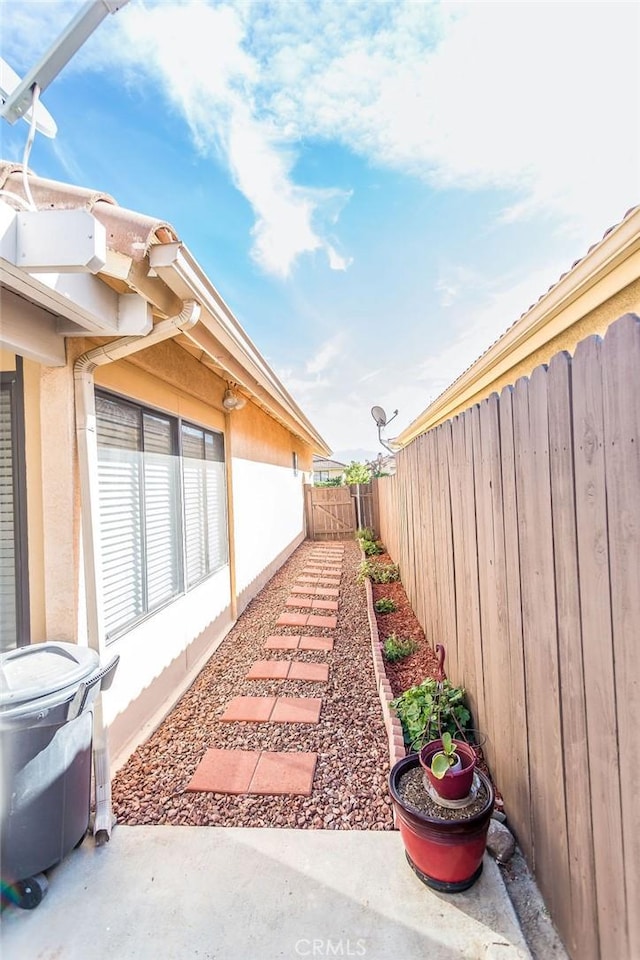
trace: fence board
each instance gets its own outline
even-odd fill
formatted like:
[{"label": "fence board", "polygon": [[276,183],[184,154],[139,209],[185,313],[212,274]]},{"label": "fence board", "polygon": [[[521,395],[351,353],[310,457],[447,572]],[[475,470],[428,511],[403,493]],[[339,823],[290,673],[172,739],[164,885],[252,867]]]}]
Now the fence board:
[{"label": "fence board", "polygon": [[[513,417],[513,388],[507,387],[500,393],[499,416],[503,530],[505,557],[505,583],[507,610],[508,666],[513,714],[513,727],[516,740],[512,759],[513,767],[510,779],[503,783],[502,788],[509,818],[514,827],[521,847],[529,861],[533,862],[533,849],[528,742],[528,719],[526,711],[526,702],[520,571],[520,553],[516,487],[516,462]],[[517,738],[519,729],[524,740]]]},{"label": "fence board", "polygon": [[621,815],[619,789],[614,781],[615,763],[612,756],[617,740],[617,720],[615,710],[615,685],[612,650],[610,588],[603,436],[603,405],[601,371],[601,340],[591,337],[578,345],[572,364],[572,387],[578,554],[587,713],[587,741],[591,760],[590,775],[596,892],[601,956],[606,957],[628,957],[624,912],[620,894],[624,863],[620,831]]},{"label": "fence board", "polygon": [[589,764],[585,760],[586,712],[581,632],[573,458],[571,439],[571,362],[568,353],[559,353],[550,362],[548,376],[549,411],[549,439],[559,656],[561,682],[562,734],[566,796],[566,820],[570,882],[569,893],[570,914],[581,918],[580,924],[565,922],[563,933],[567,947],[573,955],[589,960],[598,956],[598,937],[593,872],[594,868],[589,783]]},{"label": "fence board", "polygon": [[640,794],[640,769],[637,758],[637,739],[640,728],[640,672],[638,648],[638,635],[640,628],[640,575],[637,567],[640,554],[640,393],[638,389],[638,372],[640,368],[640,321],[629,314],[611,327],[605,338],[602,351],[604,399],[605,479],[607,497],[616,698],[624,867],[630,957],[640,957],[640,830],[638,826],[638,798]]},{"label": "fence board", "polygon": [[578,346],[573,360],[563,353],[512,387],[416,439],[397,455],[398,473],[379,487],[381,534],[408,583],[411,600],[431,643],[446,644],[448,676],[467,687],[480,725],[491,737],[487,752],[512,826],[537,878],[555,922],[574,960],[636,960],[640,955],[640,835],[636,825],[640,775],[635,746],[640,722],[640,519],[640,318],[631,315],[611,325],[604,342],[592,337]]},{"label": "fence board", "polygon": [[516,383],[514,395],[514,415],[517,435],[520,440],[516,466],[516,479],[519,504],[522,602],[531,789],[535,802],[532,809],[534,863],[540,889],[547,898],[557,903],[556,919],[559,927],[565,930],[569,906],[567,902],[568,871],[559,694],[559,685],[549,461],[546,367],[539,367],[534,371],[530,380],[522,379]]}]

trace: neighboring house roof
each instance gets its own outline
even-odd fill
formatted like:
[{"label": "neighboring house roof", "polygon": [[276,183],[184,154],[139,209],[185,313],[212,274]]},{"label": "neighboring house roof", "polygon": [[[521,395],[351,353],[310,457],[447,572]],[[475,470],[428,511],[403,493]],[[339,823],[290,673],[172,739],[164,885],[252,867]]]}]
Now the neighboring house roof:
[{"label": "neighboring house roof", "polygon": [[[184,301],[195,300],[201,307],[200,321],[191,329],[174,338],[178,344],[224,379],[231,381],[248,397],[294,434],[310,444],[317,453],[328,454],[329,447],[290,395],[238,322],[193,255],[166,221],[120,207],[112,197],[100,192],[39,177],[29,172],[28,181],[37,211],[86,210],[105,227],[107,241],[107,259],[96,277],[118,294],[137,293],[152,307],[154,321],[178,314]],[[76,310],[72,297],[16,264],[6,255],[8,230],[3,219],[1,275],[3,286],[17,295],[38,304],[55,316],[66,317],[82,333],[83,323],[87,336],[119,335],[117,329],[88,321],[82,310]],[[0,161],[0,203],[20,213],[24,210],[23,167],[18,164]]]},{"label": "neighboring house roof", "polygon": [[334,460],[317,457],[314,456],[313,461],[313,470],[316,472],[325,471],[342,471],[346,469],[346,465],[340,462]]},{"label": "neighboring house roof", "polygon": [[[469,367],[404,430],[392,442],[404,447],[418,436],[471,406],[521,376],[531,373],[535,366],[545,362],[562,349],[572,350],[581,339],[594,332],[601,332],[618,316],[640,303],[640,205],[629,209],[621,222],[608,229],[601,240],[590,247],[586,255],[578,260]],[[623,292],[635,283],[633,298],[625,297]],[[611,307],[604,308],[608,300]]]}]

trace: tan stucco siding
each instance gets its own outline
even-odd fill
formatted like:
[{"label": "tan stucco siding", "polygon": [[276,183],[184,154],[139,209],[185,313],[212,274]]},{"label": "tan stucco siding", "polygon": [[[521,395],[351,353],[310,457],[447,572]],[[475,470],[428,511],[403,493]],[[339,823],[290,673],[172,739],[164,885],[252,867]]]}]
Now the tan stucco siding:
[{"label": "tan stucco siding", "polygon": [[231,417],[233,455],[238,458],[285,467],[292,467],[292,453],[298,453],[298,466],[300,471],[309,471],[311,467],[313,452],[310,446],[300,439],[294,436],[285,428],[252,403],[248,403],[242,410],[233,413]]},{"label": "tan stucco siding", "polygon": [[41,368],[39,364],[24,359],[23,369],[25,412],[25,445],[27,500],[28,557],[29,575],[30,628],[32,643],[46,638],[45,591],[43,522],[41,404]]}]

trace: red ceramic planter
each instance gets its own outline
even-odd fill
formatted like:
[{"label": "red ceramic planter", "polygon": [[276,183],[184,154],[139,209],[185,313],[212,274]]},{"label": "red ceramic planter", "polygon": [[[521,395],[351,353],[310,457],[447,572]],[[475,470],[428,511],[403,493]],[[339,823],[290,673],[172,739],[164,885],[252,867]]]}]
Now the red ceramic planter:
[{"label": "red ceramic planter", "polygon": [[392,769],[389,778],[389,786],[398,824],[409,863],[421,880],[429,886],[443,892],[452,893],[468,889],[480,877],[488,828],[494,803],[494,793],[490,780],[480,771],[475,772],[487,791],[487,800],[482,809],[469,819],[457,819],[447,820],[431,817],[402,800],[398,791],[398,783],[403,774],[419,764],[418,756],[413,754],[399,760]]},{"label": "red ceramic planter", "polygon": [[442,779],[436,778],[431,771],[431,763],[435,755],[442,750],[442,740],[438,739],[430,742],[420,750],[419,755],[420,762],[432,786],[443,799],[452,800],[459,800],[468,796],[471,790],[476,763],[476,755],[473,749],[462,740],[454,740],[456,751],[461,761],[461,769],[456,772],[448,771]]}]

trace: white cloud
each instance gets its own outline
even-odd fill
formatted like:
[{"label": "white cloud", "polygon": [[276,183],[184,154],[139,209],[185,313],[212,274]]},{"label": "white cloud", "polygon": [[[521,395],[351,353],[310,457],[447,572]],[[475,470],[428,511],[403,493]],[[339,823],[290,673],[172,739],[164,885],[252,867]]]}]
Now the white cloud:
[{"label": "white cloud", "polygon": [[315,374],[319,373],[327,368],[335,358],[341,355],[345,341],[345,337],[343,333],[339,333],[324,343],[315,355],[306,364],[306,371],[310,374]]}]

